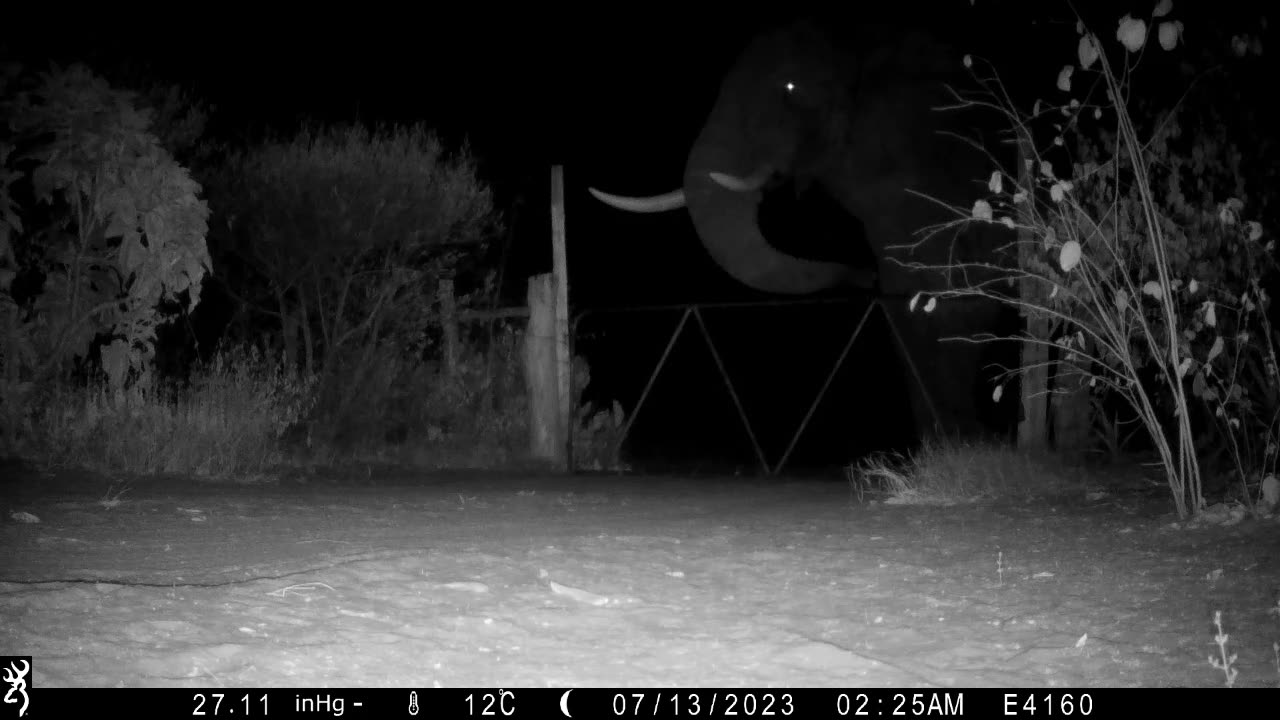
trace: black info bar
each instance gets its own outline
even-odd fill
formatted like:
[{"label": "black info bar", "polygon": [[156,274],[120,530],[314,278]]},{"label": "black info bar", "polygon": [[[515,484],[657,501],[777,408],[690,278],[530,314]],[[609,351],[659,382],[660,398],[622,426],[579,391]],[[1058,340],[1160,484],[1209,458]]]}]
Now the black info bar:
[{"label": "black info bar", "polygon": [[[490,688],[456,689],[425,688],[377,689],[309,688],[279,689],[68,689],[28,688],[23,718],[92,717],[108,714],[128,717],[209,718],[575,718],[590,720],[609,718],[907,718],[919,717],[1030,718],[1121,718],[1142,714],[1160,716],[1246,711],[1265,698],[1247,698],[1248,690],[1224,693],[1210,689],[872,689],[606,689]],[[19,717],[21,698],[6,697],[0,716]]]}]

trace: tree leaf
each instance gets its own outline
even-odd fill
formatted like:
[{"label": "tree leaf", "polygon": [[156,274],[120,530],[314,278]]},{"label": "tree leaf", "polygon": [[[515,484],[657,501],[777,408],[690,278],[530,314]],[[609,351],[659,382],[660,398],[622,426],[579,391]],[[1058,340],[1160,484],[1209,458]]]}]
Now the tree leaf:
[{"label": "tree leaf", "polygon": [[980,199],[974,202],[972,213],[973,219],[991,222],[993,217],[993,211],[991,205],[985,200]]},{"label": "tree leaf", "polygon": [[1119,20],[1116,38],[1131,52],[1137,52],[1145,45],[1147,29],[1145,21],[1141,19],[1134,19],[1131,15],[1127,14]]},{"label": "tree leaf", "polygon": [[1057,78],[1056,85],[1058,89],[1064,92],[1070,92],[1071,88],[1071,78],[1074,71],[1074,66],[1068,64],[1061,69]]},{"label": "tree leaf", "polygon": [[1200,398],[1205,399],[1209,391],[1209,387],[1203,372],[1198,372],[1193,376],[1192,390],[1193,396]]},{"label": "tree leaf", "polygon": [[1073,189],[1073,184],[1069,181],[1058,181],[1053,184],[1050,189],[1051,198],[1055,203],[1060,203],[1065,199],[1066,193]]},{"label": "tree leaf", "polygon": [[1218,357],[1222,353],[1224,346],[1224,342],[1222,336],[1217,336],[1206,358],[1206,364],[1212,363],[1214,359]]},{"label": "tree leaf", "polygon": [[1081,36],[1078,45],[1078,58],[1081,68],[1087,70],[1098,59],[1099,53],[1095,35],[1090,34]]},{"label": "tree leaf", "polygon": [[1075,240],[1069,240],[1063,244],[1059,257],[1059,265],[1064,272],[1069,272],[1078,265],[1081,260],[1082,250],[1080,243]]}]

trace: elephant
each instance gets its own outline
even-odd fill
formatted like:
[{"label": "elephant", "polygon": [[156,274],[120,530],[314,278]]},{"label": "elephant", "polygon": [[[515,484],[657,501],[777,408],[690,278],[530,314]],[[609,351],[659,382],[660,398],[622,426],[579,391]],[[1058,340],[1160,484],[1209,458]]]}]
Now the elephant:
[{"label": "elephant", "polygon": [[[698,237],[717,264],[742,284],[771,294],[804,295],[852,286],[877,285],[889,315],[919,373],[919,382],[910,382],[912,407],[921,430],[968,434],[981,431],[981,396],[990,397],[993,388],[977,386],[984,353],[978,344],[938,340],[996,329],[1001,319],[1001,303],[980,299],[943,301],[930,313],[909,310],[908,298],[947,287],[948,278],[936,268],[940,263],[981,260],[1010,240],[997,225],[971,225],[922,243],[912,233],[931,224],[957,219],[952,210],[920,193],[956,207],[971,207],[991,171],[990,158],[958,138],[957,114],[935,110],[952,100],[943,83],[964,78],[963,57],[926,32],[871,25],[853,28],[843,42],[814,20],[803,20],[765,33],[752,40],[722,80],[715,103],[689,151],[682,188],[652,197],[626,197],[588,188],[599,201],[628,212],[662,212],[686,207]],[[804,258],[778,249],[779,241],[793,238],[766,237],[765,231],[786,233],[788,225],[775,219],[765,224],[761,200],[777,186],[790,186],[795,193],[824,192],[858,224],[876,264],[874,272],[844,263]],[[800,218],[790,224],[794,232],[813,228]]]}]

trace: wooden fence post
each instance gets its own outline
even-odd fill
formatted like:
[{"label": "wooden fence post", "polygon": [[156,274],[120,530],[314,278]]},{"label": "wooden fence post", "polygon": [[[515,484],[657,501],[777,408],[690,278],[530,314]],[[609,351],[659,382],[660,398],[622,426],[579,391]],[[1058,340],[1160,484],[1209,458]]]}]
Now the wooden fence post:
[{"label": "wooden fence post", "polygon": [[450,278],[442,278],[439,282],[438,293],[443,341],[443,356],[445,368],[445,377],[451,380],[456,377],[459,340],[459,334],[454,291],[454,281]]},{"label": "wooden fence post", "polygon": [[559,425],[561,433],[559,440],[564,446],[559,458],[558,469],[566,472],[572,468],[572,434],[573,430],[572,383],[572,359],[569,334],[568,274],[567,267],[563,166],[556,165],[551,168],[551,206],[553,267],[555,298],[555,358],[557,373],[557,388],[559,404]]},{"label": "wooden fence post", "polygon": [[534,458],[549,461],[558,468],[565,464],[563,434],[561,427],[555,335],[555,300],[554,279],[550,273],[528,278],[529,321],[524,340],[524,360],[526,383],[529,401],[530,451]]},{"label": "wooden fence post", "polygon": [[[1048,444],[1048,374],[1049,348],[1044,342],[1048,340],[1050,331],[1050,319],[1043,313],[1025,309],[1020,312],[1026,321],[1026,333],[1039,342],[1022,342],[1020,363],[1021,373],[1021,398],[1023,413],[1017,427],[1017,447],[1022,450],[1044,450]],[[1035,153],[1030,145],[1031,138],[1019,138],[1018,166],[1019,186],[1034,194],[1035,185],[1033,172],[1029,164]],[[1046,299],[1039,283],[1031,279],[1022,279],[1018,290],[1022,299],[1033,306],[1040,306]],[[1028,228],[1018,228],[1019,267],[1027,267],[1027,262],[1038,246]],[[1034,202],[1034,195],[1028,201]]]}]

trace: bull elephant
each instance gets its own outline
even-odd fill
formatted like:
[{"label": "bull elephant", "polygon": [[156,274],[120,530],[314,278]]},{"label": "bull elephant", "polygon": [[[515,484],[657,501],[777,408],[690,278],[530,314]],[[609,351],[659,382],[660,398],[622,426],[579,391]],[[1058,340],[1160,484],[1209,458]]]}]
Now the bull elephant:
[{"label": "bull elephant", "polygon": [[[921,374],[921,383],[911,382],[913,410],[921,429],[968,433],[979,429],[979,397],[991,395],[991,387],[976,388],[983,353],[980,346],[938,339],[996,328],[1000,304],[978,300],[943,302],[930,314],[908,311],[908,297],[946,286],[944,274],[903,264],[980,259],[1010,238],[999,238],[999,229],[974,227],[912,247],[915,230],[956,217],[940,205],[908,192],[913,190],[960,207],[971,207],[992,167],[973,147],[941,131],[966,131],[955,126],[957,113],[940,113],[934,109],[950,100],[943,83],[965,78],[961,55],[941,46],[926,34],[875,27],[856,28],[849,41],[839,43],[813,22],[801,22],[754,38],[723,79],[716,102],[688,154],[682,188],[654,197],[626,197],[589,189],[596,198],[613,207],[634,212],[660,212],[686,207],[701,242],[718,265],[743,284],[768,293],[798,295],[869,282],[867,271],[841,263],[803,258],[780,250],[777,246],[795,238],[766,237],[760,215],[761,198],[774,184],[823,190],[859,224],[876,264],[876,281],[890,315]],[[786,233],[788,225],[774,221],[767,226],[771,233]],[[813,228],[811,224],[794,222],[791,229]]]}]

